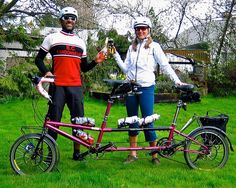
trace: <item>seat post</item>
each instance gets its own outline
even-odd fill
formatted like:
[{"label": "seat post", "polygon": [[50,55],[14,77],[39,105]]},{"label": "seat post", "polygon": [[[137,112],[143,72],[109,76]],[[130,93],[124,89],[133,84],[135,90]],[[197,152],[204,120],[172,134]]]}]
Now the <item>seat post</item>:
[{"label": "seat post", "polygon": [[176,109],[172,123],[172,124],[176,125],[177,120],[180,110],[183,105],[183,101],[179,99],[177,104]]}]

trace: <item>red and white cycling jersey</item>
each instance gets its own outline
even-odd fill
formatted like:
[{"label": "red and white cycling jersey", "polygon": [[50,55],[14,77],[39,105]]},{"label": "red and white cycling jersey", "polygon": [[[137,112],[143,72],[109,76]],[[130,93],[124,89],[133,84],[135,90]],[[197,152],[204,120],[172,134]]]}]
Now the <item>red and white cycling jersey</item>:
[{"label": "red and white cycling jersey", "polygon": [[56,76],[55,85],[62,86],[82,86],[81,79],[80,67],[81,59],[87,56],[86,53],[86,46],[83,40],[78,37],[78,36],[60,31],[61,32],[51,34],[46,37],[43,42],[41,46],[41,47],[45,52],[49,52],[51,54],[53,62],[53,74]]}]

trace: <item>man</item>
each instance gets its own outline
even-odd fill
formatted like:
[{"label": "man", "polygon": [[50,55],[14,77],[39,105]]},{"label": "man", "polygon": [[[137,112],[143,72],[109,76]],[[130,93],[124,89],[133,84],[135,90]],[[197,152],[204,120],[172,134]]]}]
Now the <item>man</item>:
[{"label": "man", "polygon": [[[86,46],[83,40],[81,39],[73,33],[76,23],[78,19],[78,14],[76,10],[72,7],[64,7],[60,12],[59,17],[62,29],[60,32],[51,34],[47,36],[44,40],[38,53],[36,57],[35,62],[41,73],[45,76],[55,76],[55,83],[49,87],[49,92],[52,98],[52,103],[49,104],[49,108],[47,116],[50,120],[55,121],[61,121],[63,110],[66,103],[70,111],[71,119],[75,117],[84,117],[83,96],[81,76],[81,71],[85,72],[95,67],[97,63],[102,63],[105,57],[98,54],[95,59],[90,63],[87,62]],[[52,57],[52,70],[48,70],[43,61],[49,51]],[[74,148],[73,159],[78,161],[80,150],[80,146],[81,145],[74,143]],[[56,140],[57,138],[57,134],[49,129],[48,133]]]}]

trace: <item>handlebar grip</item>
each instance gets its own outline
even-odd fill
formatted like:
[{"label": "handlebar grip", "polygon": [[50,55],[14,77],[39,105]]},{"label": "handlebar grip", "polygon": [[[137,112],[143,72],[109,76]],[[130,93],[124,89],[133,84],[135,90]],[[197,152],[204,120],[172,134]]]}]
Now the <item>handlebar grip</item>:
[{"label": "handlebar grip", "polygon": [[54,80],[55,76],[43,77],[33,76],[35,77],[31,77],[33,78],[31,79],[34,84],[36,85],[36,89],[40,94],[51,102],[52,102],[51,99],[51,97],[45,89],[44,89],[42,84],[45,83],[52,83],[56,80],[55,79]]},{"label": "handlebar grip", "polygon": [[45,78],[51,78],[55,79],[55,78],[54,74],[53,76],[45,76]]}]

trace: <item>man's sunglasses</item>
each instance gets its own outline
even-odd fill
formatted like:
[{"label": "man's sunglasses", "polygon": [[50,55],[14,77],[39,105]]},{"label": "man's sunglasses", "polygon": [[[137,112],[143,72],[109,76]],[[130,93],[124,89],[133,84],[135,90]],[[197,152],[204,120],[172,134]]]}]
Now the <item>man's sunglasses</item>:
[{"label": "man's sunglasses", "polygon": [[71,15],[73,16],[69,15],[71,16],[68,15],[64,15],[62,18],[62,20],[69,20],[69,19],[73,21],[76,21],[76,16]]},{"label": "man's sunglasses", "polygon": [[144,31],[148,29],[148,27],[143,27],[145,26],[141,27],[137,27],[136,26],[135,31],[141,31],[139,30]]}]

